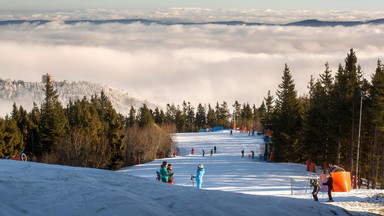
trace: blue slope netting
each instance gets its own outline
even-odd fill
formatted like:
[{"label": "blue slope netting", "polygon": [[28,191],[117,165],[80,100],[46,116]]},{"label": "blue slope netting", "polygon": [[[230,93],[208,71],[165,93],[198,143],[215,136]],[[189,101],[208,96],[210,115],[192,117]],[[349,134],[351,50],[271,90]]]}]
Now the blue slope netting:
[{"label": "blue slope netting", "polygon": [[224,127],[222,126],[218,126],[211,128],[202,129],[198,132],[208,132],[219,131],[224,130]]}]

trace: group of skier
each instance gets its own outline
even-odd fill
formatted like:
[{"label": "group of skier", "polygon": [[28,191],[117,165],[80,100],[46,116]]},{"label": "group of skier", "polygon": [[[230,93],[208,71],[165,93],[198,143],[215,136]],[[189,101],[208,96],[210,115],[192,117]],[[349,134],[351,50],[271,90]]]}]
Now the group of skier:
[{"label": "group of skier", "polygon": [[165,183],[172,184],[173,184],[174,177],[173,176],[174,174],[172,170],[172,164],[168,164],[167,161],[163,161],[161,166],[160,171],[157,171],[157,180],[160,181],[160,180]]},{"label": "group of skier", "polygon": [[[217,149],[215,145],[214,148],[210,150],[210,156],[211,156],[216,153]],[[195,150],[193,147],[191,150],[191,155],[193,155],[195,151]],[[203,158],[205,155],[205,151],[206,150],[202,149],[202,154]]]},{"label": "group of skier", "polygon": [[321,186],[319,181],[315,179],[311,179],[310,182],[311,186],[314,188],[312,193],[314,200],[314,201],[318,201],[318,199],[317,195],[323,185],[328,187],[328,194],[329,200],[326,202],[332,202],[334,201],[332,197],[333,183],[333,179],[331,173],[334,172],[340,172],[345,171],[344,169],[335,165],[334,165],[332,166],[331,166],[328,172],[329,172],[327,176],[327,181],[322,183]]},{"label": "group of skier", "polygon": [[[161,165],[160,171],[157,171],[157,180],[166,183],[170,184],[174,184],[174,174],[172,168],[172,164],[168,164],[167,161],[163,161]],[[196,176],[191,175],[191,180],[196,179],[197,184],[197,188],[200,189],[202,184],[202,179],[205,172],[203,164],[199,164],[197,168],[197,172]]]}]

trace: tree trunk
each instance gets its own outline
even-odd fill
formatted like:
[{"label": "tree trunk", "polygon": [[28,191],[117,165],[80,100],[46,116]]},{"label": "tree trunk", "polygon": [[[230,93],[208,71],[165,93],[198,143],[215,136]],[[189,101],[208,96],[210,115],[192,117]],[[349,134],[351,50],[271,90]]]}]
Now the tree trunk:
[{"label": "tree trunk", "polygon": [[339,124],[339,134],[338,138],[337,151],[336,164],[339,165],[340,163],[340,158],[341,142],[341,138],[342,126],[343,125]]},{"label": "tree trunk", "polygon": [[350,168],[351,173],[353,169],[353,156],[354,140],[354,104],[355,104],[353,101],[352,116],[352,122],[351,137],[350,152],[350,164],[349,166]]},{"label": "tree trunk", "polygon": [[377,177],[378,172],[378,167],[377,152],[377,125],[375,126],[374,139],[374,143],[372,153],[372,164],[371,162],[372,171],[371,175],[372,179],[372,189],[376,189],[376,182],[378,178]]}]

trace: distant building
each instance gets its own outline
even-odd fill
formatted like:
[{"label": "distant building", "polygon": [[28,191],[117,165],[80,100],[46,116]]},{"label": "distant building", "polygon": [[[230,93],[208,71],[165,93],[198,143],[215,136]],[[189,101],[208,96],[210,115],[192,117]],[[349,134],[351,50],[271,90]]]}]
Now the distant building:
[{"label": "distant building", "polygon": [[53,82],[54,80],[52,75],[46,74],[47,75],[43,75],[42,78],[42,83],[47,83],[48,79],[48,77],[50,81]]}]

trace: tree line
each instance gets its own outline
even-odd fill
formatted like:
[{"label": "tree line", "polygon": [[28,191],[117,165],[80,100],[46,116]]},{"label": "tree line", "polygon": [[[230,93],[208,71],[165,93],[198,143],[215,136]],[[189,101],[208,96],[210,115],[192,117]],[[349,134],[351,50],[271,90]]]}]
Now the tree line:
[{"label": "tree line", "polygon": [[[49,81],[46,85],[46,98],[40,109],[36,106],[29,112],[14,105],[10,116],[0,120],[0,157],[7,156],[23,151],[32,155],[38,161],[90,167],[116,169],[124,165],[134,164],[138,156],[145,162],[161,156],[164,151],[167,156],[174,148],[169,134],[176,132],[195,132],[201,129],[217,126],[231,128],[235,125],[261,131],[269,129],[273,132],[271,146],[275,154],[275,160],[281,162],[303,162],[309,160],[320,164],[327,163],[340,165],[354,174],[356,168],[357,146],[359,142],[359,179],[367,179],[368,187],[375,188],[378,183],[384,184],[384,67],[379,59],[369,82],[363,77],[363,71],[352,48],[333,76],[329,64],[325,63],[324,71],[319,74],[318,78],[311,77],[308,83],[309,94],[299,96],[289,67],[285,64],[282,79],[274,96],[270,90],[259,107],[236,101],[231,108],[226,101],[212,105],[199,103],[196,110],[189,101],[179,105],[167,104],[165,111],[156,107],[153,111],[144,104],[137,110],[132,106],[127,116],[117,113],[103,92],[98,96],[94,96],[89,100],[85,98],[69,103],[65,109],[58,101],[58,96]],[[362,104],[361,126],[359,122],[361,100]]]},{"label": "tree line", "polygon": [[22,106],[18,107],[14,104],[10,116],[6,115],[5,119],[0,118],[0,158],[7,157],[23,152],[27,153],[30,160],[47,163],[115,170],[124,166],[135,164],[139,156],[142,162],[150,161],[163,155],[170,155],[173,148],[171,133],[175,131],[172,126],[166,125],[159,126],[141,121],[139,126],[126,127],[126,118],[115,110],[110,101],[102,91],[100,96],[95,95],[88,99],[84,97],[82,100],[70,101],[65,109],[59,101],[57,93],[48,74],[45,89],[45,98],[40,108],[35,103],[33,108],[29,113]]},{"label": "tree line", "polygon": [[[370,83],[363,76],[363,71],[358,63],[356,54],[352,48],[343,63],[340,63],[334,77],[327,62],[324,70],[317,79],[311,77],[308,86],[309,91],[308,95],[299,97],[289,68],[286,63],[283,73],[282,80],[277,89],[275,99],[269,93],[265,101],[268,102],[273,101],[273,105],[265,113],[263,127],[273,130],[272,145],[275,152],[276,161],[303,162],[309,160],[321,165],[325,162],[339,165],[354,174],[358,165],[358,171],[359,187],[362,179],[366,179],[367,187],[376,188],[378,181],[383,188],[384,180],[384,71],[384,67],[380,60],[377,61],[377,66],[371,77]],[[357,166],[356,159],[359,158]]]}]

